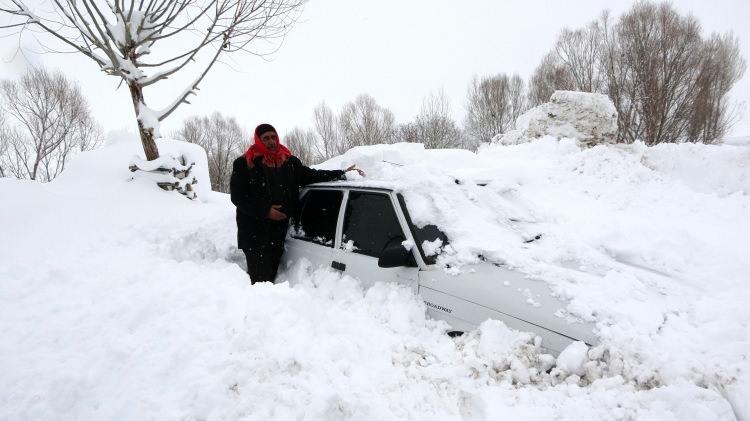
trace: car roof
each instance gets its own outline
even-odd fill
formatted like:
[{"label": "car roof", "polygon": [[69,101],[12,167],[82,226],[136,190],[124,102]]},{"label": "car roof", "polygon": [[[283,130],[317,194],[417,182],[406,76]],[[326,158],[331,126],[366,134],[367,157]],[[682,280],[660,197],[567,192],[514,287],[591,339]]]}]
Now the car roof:
[{"label": "car roof", "polygon": [[370,189],[387,190],[392,191],[397,189],[396,183],[387,181],[373,180],[348,180],[344,181],[334,181],[310,184],[305,187],[310,188],[317,188],[321,187],[330,188],[357,188]]}]

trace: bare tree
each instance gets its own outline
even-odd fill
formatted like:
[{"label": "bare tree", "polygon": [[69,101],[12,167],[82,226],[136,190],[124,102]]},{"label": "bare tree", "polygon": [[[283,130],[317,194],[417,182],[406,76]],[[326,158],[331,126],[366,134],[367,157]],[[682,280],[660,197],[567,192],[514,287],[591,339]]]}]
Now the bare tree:
[{"label": "bare tree", "polygon": [[639,2],[627,13],[621,19],[618,25],[618,33],[621,48],[620,53],[626,64],[631,67],[635,86],[636,96],[633,100],[642,121],[642,132],[636,135],[649,144],[678,141],[686,136],[693,96],[693,84],[700,61],[701,39],[699,22],[692,16],[681,17],[672,6],[666,3],[658,4]]},{"label": "bare tree", "polygon": [[739,81],[745,71],[746,65],[739,52],[739,43],[736,37],[731,33],[723,36],[714,33],[703,45],[700,68],[696,80],[695,94],[688,132],[688,140],[694,142],[712,143],[725,136],[737,116],[736,109],[731,107],[729,103],[728,94],[734,84]]},{"label": "bare tree", "polygon": [[7,177],[6,165],[5,160],[6,156],[9,146],[9,129],[7,125],[6,116],[4,112],[0,114],[0,178]]},{"label": "bare tree", "polygon": [[0,107],[3,113],[14,121],[4,123],[5,152],[2,159],[3,173],[7,172],[18,178],[45,181],[50,181],[62,172],[70,156],[77,152],[93,149],[102,141],[101,130],[91,117],[87,102],[81,93],[80,88],[59,72],[51,74],[43,68],[31,70],[18,81],[4,80],[0,82]]},{"label": "bare tree", "polygon": [[642,123],[635,99],[637,98],[638,86],[634,74],[634,70],[621,52],[622,48],[618,34],[618,25],[612,21],[608,12],[605,11],[599,19],[603,43],[602,44],[600,64],[605,78],[605,89],[616,108],[618,129],[617,136],[617,142],[630,143],[637,139],[642,131]]},{"label": "bare tree", "polygon": [[528,99],[528,105],[533,107],[549,101],[552,94],[557,90],[575,90],[575,79],[567,67],[563,64],[556,52],[549,52],[542,60],[535,70],[532,76],[529,84]]},{"label": "bare tree", "polygon": [[[151,161],[159,156],[154,138],[159,136],[159,122],[165,119],[198,90],[198,86],[222,54],[240,51],[260,52],[251,48],[257,46],[257,41],[274,39],[285,34],[304,0],[58,0],[45,3],[51,11],[33,11],[28,0],[0,0],[0,11],[16,16],[20,19],[2,28],[34,27],[49,34],[65,46],[91,59],[105,73],[119,78],[129,89],[146,158]],[[191,63],[200,63],[195,78],[178,97],[161,109],[149,108],[144,97],[144,88],[154,85],[183,70]],[[163,47],[158,55],[154,54],[156,44]],[[206,55],[198,54],[206,50]]]},{"label": "bare tree", "polygon": [[417,143],[421,142],[419,135],[419,131],[415,122],[406,122],[398,125],[396,135],[397,141],[402,142]]},{"label": "bare tree", "polygon": [[315,152],[317,156],[315,160],[320,161],[328,159],[342,152],[342,141],[337,120],[332,110],[323,102],[314,109],[314,128],[318,138],[314,145]]},{"label": "bare tree", "polygon": [[603,83],[600,62],[603,45],[602,32],[598,21],[594,21],[583,28],[575,30],[564,29],[558,37],[554,50],[561,63],[568,71],[574,85],[574,90],[585,92],[600,92]]},{"label": "bare tree", "polygon": [[229,194],[229,185],[232,169],[232,162],[238,155],[242,153],[246,145],[248,138],[234,117],[224,117],[220,112],[215,112],[211,116],[197,117],[192,117],[186,120],[176,136],[185,141],[199,145],[205,149],[207,154],[209,174],[212,190]]},{"label": "bare tree", "polygon": [[345,104],[338,118],[342,138],[341,147],[338,152],[342,153],[351,148],[357,146],[385,143],[392,143],[395,137],[396,131],[395,120],[392,112],[386,108],[382,107],[369,95],[361,94],[352,102]]},{"label": "bare tree", "polygon": [[523,101],[523,80],[517,75],[509,77],[503,73],[492,77],[474,78],[468,88],[467,101],[467,113],[465,127],[466,133],[477,142],[488,142],[495,136],[515,127],[515,120],[525,108],[525,101]]},{"label": "bare tree", "polygon": [[451,115],[450,104],[445,94],[442,90],[435,94],[430,94],[423,102],[422,107],[414,122],[414,127],[417,141],[423,143],[426,148],[454,148],[460,146],[461,138],[460,130]]},{"label": "bare tree", "polygon": [[516,121],[520,115],[528,109],[528,104],[525,84],[522,78],[517,75],[510,78],[508,89],[508,98],[510,110],[510,127],[515,128]]},{"label": "bare tree", "polygon": [[311,130],[305,130],[295,127],[292,131],[286,134],[283,142],[300,161],[306,165],[310,165],[323,161],[317,153],[315,145],[316,145],[318,140],[315,132]]}]

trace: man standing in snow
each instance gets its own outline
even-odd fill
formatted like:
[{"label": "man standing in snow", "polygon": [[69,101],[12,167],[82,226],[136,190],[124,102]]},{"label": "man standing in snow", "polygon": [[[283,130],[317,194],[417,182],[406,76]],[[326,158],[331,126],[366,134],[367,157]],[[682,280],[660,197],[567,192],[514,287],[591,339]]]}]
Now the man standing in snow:
[{"label": "man standing in snow", "polygon": [[353,165],[346,169],[329,171],[312,169],[303,165],[285,146],[280,144],[278,135],[274,127],[269,124],[261,124],[255,129],[254,143],[243,155],[234,161],[230,183],[231,201],[236,207],[236,220],[238,231],[238,246],[245,254],[251,283],[262,282],[273,282],[284,250],[284,242],[289,222],[288,217],[297,214],[299,187],[313,183],[341,179],[347,171],[356,171],[361,175],[365,174]]}]

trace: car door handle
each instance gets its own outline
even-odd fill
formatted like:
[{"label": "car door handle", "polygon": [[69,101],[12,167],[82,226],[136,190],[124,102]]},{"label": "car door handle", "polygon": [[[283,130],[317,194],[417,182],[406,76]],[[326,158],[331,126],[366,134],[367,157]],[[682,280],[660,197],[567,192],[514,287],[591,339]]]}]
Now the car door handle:
[{"label": "car door handle", "polygon": [[331,265],[331,267],[337,270],[341,271],[345,271],[346,267],[346,265],[342,263],[335,261],[333,261]]}]

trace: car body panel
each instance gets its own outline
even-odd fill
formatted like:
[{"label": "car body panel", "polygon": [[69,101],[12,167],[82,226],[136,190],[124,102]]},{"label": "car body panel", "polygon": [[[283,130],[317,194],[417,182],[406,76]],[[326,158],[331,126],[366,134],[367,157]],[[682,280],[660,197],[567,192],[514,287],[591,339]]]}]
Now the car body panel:
[{"label": "car body panel", "polygon": [[346,265],[343,273],[356,278],[362,283],[363,287],[368,288],[372,286],[377,282],[381,282],[385,279],[394,282],[396,282],[410,288],[414,293],[418,292],[418,280],[419,267],[405,267],[383,268],[379,267],[377,258],[348,251],[342,249],[334,250],[333,260]]},{"label": "car body panel", "polygon": [[[327,267],[331,267],[332,257],[334,249],[332,247],[328,247],[318,244],[291,237],[286,240],[284,256],[282,258],[282,262],[290,263],[297,261],[302,258],[306,259],[311,262],[313,268]],[[282,264],[283,268],[287,264]]]},{"label": "car body panel", "polygon": [[429,296],[437,300],[427,305],[433,313],[446,313],[440,307],[451,309],[451,315],[474,325],[478,325],[488,318],[501,320],[511,327],[521,330],[531,331],[543,337],[543,346],[558,353],[573,340],[579,340],[592,344],[597,342],[592,324],[568,320],[560,315],[560,310],[565,308],[565,302],[553,296],[547,283],[529,278],[520,272],[486,263],[463,268],[459,276],[442,270],[419,271],[420,294],[424,297]]},{"label": "car body panel", "polygon": [[416,294],[418,290],[418,267],[403,267],[385,268],[379,267],[377,258],[357,253],[343,247],[343,224],[350,191],[354,190],[362,192],[368,192],[387,195],[391,200],[391,204],[401,227],[405,239],[413,241],[411,234],[397,203],[390,192],[379,189],[359,188],[352,188],[345,191],[343,203],[336,232],[336,248],[333,253],[333,261],[337,263],[337,267],[341,268],[341,264],[346,266],[340,271],[356,278],[367,288],[384,279],[397,282],[411,289]]},{"label": "car body panel", "polygon": [[484,263],[463,267],[457,275],[433,265],[427,265],[416,247],[410,248],[418,267],[380,268],[377,258],[353,252],[342,247],[342,229],[345,210],[350,190],[378,192],[389,194],[404,235],[408,242],[414,243],[414,235],[410,227],[408,211],[400,205],[396,193],[386,188],[373,188],[356,184],[326,183],[318,186],[314,185],[303,190],[303,195],[312,188],[341,189],[344,195],[338,218],[334,248],[294,238],[289,239],[284,259],[289,262],[303,257],[313,262],[314,266],[336,267],[344,273],[359,279],[366,288],[380,281],[397,282],[420,294],[425,303],[428,316],[447,321],[453,331],[469,331],[488,319],[500,320],[510,327],[539,335],[543,340],[542,347],[559,354],[569,343],[578,340],[592,345],[598,343],[593,324],[570,320],[560,314],[566,306],[565,301],[554,296],[547,282],[534,279],[519,271],[488,263]]}]

